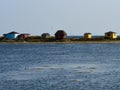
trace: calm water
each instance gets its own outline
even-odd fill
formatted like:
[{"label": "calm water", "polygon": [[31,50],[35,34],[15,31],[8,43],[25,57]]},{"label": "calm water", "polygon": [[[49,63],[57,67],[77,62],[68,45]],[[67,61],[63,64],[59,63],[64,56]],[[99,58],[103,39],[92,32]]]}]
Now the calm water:
[{"label": "calm water", "polygon": [[1,44],[0,47],[0,90],[120,90],[120,44]]}]

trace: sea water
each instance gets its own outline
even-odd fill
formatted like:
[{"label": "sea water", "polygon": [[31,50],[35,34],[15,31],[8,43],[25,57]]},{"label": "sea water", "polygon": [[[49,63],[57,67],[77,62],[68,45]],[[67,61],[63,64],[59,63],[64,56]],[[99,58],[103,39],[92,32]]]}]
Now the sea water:
[{"label": "sea water", "polygon": [[120,90],[120,44],[0,44],[0,90]]}]

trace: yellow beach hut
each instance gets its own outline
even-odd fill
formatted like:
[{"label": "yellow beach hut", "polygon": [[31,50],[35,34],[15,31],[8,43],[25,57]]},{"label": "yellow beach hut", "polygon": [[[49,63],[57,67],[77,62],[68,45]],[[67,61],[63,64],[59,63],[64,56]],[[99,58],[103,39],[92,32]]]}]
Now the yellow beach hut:
[{"label": "yellow beach hut", "polygon": [[92,34],[90,33],[84,33],[84,39],[91,39],[92,38]]},{"label": "yellow beach hut", "polygon": [[117,33],[115,32],[110,31],[105,33],[105,38],[108,39],[116,39],[117,37]]}]

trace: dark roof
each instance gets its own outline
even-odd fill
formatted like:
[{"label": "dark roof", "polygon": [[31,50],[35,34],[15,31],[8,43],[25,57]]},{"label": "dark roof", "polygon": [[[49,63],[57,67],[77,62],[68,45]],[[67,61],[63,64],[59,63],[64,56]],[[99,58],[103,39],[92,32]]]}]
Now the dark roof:
[{"label": "dark roof", "polygon": [[110,33],[115,33],[117,32],[108,31],[110,32],[105,32],[105,34]]},{"label": "dark roof", "polygon": [[17,32],[13,31],[9,33],[7,34],[20,34]]},{"label": "dark roof", "polygon": [[67,35],[67,33],[63,30],[59,30],[54,34],[57,35]]},{"label": "dark roof", "polygon": [[23,34],[19,34],[22,35],[31,35],[28,33],[21,33]]},{"label": "dark roof", "polygon": [[43,33],[41,36],[45,35],[50,36],[50,34],[48,33]]}]

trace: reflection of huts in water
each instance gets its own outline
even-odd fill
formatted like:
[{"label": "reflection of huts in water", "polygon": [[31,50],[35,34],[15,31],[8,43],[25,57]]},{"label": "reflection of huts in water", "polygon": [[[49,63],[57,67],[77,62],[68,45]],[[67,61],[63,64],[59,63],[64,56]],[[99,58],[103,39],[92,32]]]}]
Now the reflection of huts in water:
[{"label": "reflection of huts in water", "polygon": [[105,33],[105,38],[108,39],[116,39],[117,37],[117,33],[115,32],[110,31]]},{"label": "reflection of huts in water", "polygon": [[84,39],[91,39],[92,38],[92,34],[90,33],[84,33]]},{"label": "reflection of huts in water", "polygon": [[50,38],[50,34],[48,33],[43,33],[41,36],[41,38]]},{"label": "reflection of huts in water", "polygon": [[5,34],[3,34],[4,38],[9,39],[16,39],[19,34],[18,32],[12,31],[12,32]]},{"label": "reflection of huts in water", "polygon": [[67,33],[63,30],[58,30],[55,34],[55,39],[58,40],[65,39],[67,37]]},{"label": "reflection of huts in water", "polygon": [[17,36],[18,39],[25,39],[29,37],[31,35],[27,33],[24,33]]}]

